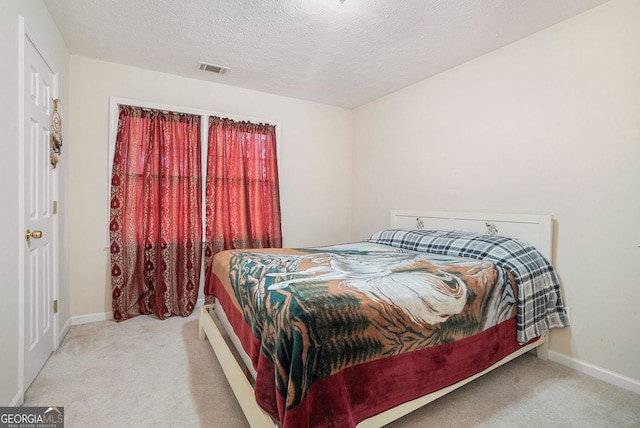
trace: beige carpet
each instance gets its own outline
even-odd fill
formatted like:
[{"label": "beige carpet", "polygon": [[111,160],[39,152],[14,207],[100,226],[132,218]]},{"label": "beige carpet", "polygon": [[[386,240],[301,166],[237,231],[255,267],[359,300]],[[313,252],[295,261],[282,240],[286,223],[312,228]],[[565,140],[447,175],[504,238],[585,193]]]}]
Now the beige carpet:
[{"label": "beige carpet", "polygon": [[[199,342],[196,312],[190,317],[160,321],[152,317],[141,316],[122,323],[106,322],[73,326],[61,346],[52,356],[25,395],[25,406],[64,406],[66,427],[175,427],[244,427],[248,426],[208,342]],[[527,354],[474,382],[391,424],[393,428],[437,427],[640,427],[640,396],[577,373],[551,362],[545,362]]]}]

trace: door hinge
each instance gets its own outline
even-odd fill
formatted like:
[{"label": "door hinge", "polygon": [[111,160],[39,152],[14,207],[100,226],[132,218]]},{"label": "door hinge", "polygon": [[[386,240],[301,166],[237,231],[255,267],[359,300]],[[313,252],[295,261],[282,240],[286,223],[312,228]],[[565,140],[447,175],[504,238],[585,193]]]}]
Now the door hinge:
[{"label": "door hinge", "polygon": [[57,299],[53,301],[53,313],[57,313],[58,311],[58,301]]},{"label": "door hinge", "polygon": [[54,215],[57,214],[57,201],[53,201],[53,213]]}]

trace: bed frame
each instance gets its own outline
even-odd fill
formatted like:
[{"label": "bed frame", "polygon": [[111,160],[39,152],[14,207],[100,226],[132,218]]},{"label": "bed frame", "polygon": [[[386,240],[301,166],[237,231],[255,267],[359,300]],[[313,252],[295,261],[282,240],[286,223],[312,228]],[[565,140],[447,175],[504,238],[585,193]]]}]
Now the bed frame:
[{"label": "bed frame", "polygon": [[[552,262],[552,217],[548,215],[500,214],[401,210],[392,210],[390,223],[392,228],[458,230],[490,234],[497,234],[523,240],[533,245]],[[255,373],[235,349],[241,349],[238,341],[221,309],[214,311],[214,305],[205,305],[200,308],[199,337],[201,341],[208,339],[221,365],[229,383],[251,427],[276,427],[280,426],[255,401],[252,380]],[[400,405],[365,420],[357,425],[361,428],[383,426],[445,395],[525,353],[535,350],[539,358],[548,360],[548,331],[537,340],[523,347],[481,372],[455,384]]]}]

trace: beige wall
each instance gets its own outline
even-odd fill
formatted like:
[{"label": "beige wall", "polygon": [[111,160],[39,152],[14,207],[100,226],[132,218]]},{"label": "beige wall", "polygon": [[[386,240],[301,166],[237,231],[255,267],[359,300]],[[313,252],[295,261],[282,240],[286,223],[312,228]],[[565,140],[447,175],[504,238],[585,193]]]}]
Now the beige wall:
[{"label": "beige wall", "polygon": [[[0,134],[2,135],[0,163],[1,198],[0,209],[0,267],[0,406],[22,404],[21,364],[22,354],[20,348],[20,329],[22,325],[20,256],[24,248],[24,240],[20,235],[19,155],[20,151],[19,130],[19,42],[21,37],[19,31],[19,17],[24,17],[25,27],[49,63],[59,74],[59,96],[61,100],[60,110],[63,121],[63,136],[67,128],[64,120],[68,115],[68,51],[43,2],[39,1],[3,0],[0,16],[0,57],[2,61],[0,72]],[[58,284],[60,301],[58,319],[60,328],[64,329],[70,320],[66,245],[66,214],[63,208],[66,202],[66,162],[64,148],[58,169],[60,210],[59,215],[60,250]]]},{"label": "beige wall", "polygon": [[640,258],[640,5],[636,0],[616,0],[511,45],[357,109],[354,118],[354,237],[360,238],[388,223],[389,209],[420,209],[552,214],[556,220],[556,264],[571,311],[572,327],[552,332],[551,350],[640,381],[640,342],[636,339],[640,325],[640,277],[637,272]]},{"label": "beige wall", "polygon": [[[7,405],[14,400],[19,388],[19,330],[14,327],[19,323],[18,256],[18,246],[16,242],[16,234],[19,226],[18,212],[15,208],[19,195],[17,186],[2,186],[2,199],[11,203],[0,204],[0,238],[6,245],[0,246],[0,255],[2,259],[0,266],[0,341],[3,345],[0,349],[0,404]],[[3,135],[2,144],[2,156],[0,156],[0,175],[2,182],[17,182],[18,178],[18,121],[18,21],[17,0],[3,6],[3,12],[0,16],[0,58],[14,58],[9,67],[0,67],[0,74],[0,111],[0,135]]]},{"label": "beige wall", "polygon": [[108,200],[108,129],[110,96],[206,110],[261,119],[279,123],[279,166],[284,246],[305,246],[347,241],[350,237],[352,112],[348,110],[156,72],[72,56],[71,61],[71,130],[69,134],[69,193],[71,229],[69,233],[70,263],[71,309],[74,316],[107,312],[111,311],[110,285],[108,281],[106,240]]}]

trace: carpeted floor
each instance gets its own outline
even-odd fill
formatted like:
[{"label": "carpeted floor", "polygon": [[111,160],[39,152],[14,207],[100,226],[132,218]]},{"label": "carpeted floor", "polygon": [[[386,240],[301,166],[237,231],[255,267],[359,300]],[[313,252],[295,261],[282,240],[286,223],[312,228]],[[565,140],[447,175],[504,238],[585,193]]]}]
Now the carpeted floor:
[{"label": "carpeted floor", "polygon": [[[153,317],[141,316],[121,323],[105,322],[73,326],[60,347],[50,358],[25,395],[25,406],[64,406],[66,427],[145,427],[149,426],[214,427],[248,427],[247,423],[208,342],[198,342],[197,310],[190,318],[176,317],[161,321]],[[427,426],[442,427],[640,427],[640,396],[577,373],[555,363],[540,360],[527,353],[489,374],[389,425],[394,428],[423,427]]]}]

